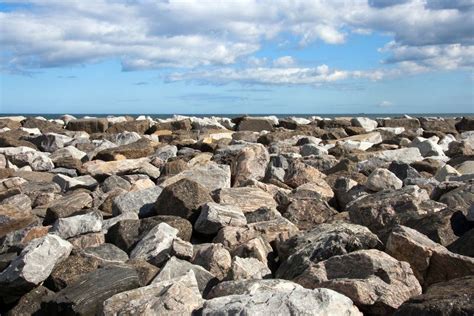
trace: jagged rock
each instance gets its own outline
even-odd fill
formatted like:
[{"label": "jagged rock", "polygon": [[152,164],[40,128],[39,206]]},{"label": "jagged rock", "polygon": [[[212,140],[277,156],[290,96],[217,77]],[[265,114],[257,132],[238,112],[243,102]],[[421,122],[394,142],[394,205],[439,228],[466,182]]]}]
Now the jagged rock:
[{"label": "jagged rock", "polygon": [[326,176],[315,168],[304,163],[299,161],[295,161],[290,165],[288,170],[285,176],[285,183],[291,187],[294,188],[306,183],[311,182],[317,183],[319,181],[325,178]]},{"label": "jagged rock", "polygon": [[148,286],[116,294],[104,302],[103,307],[103,316],[128,314],[131,315],[162,315],[166,314],[181,315],[191,315],[193,312],[201,307],[203,302],[202,297],[198,289],[198,285],[193,271],[189,271],[188,273],[182,276],[160,282],[155,283]]},{"label": "jagged rock", "polygon": [[381,124],[385,127],[403,127],[407,129],[416,129],[420,127],[420,123],[418,119],[414,118],[392,118],[388,119],[383,119]]},{"label": "jagged rock", "polygon": [[145,157],[152,155],[155,151],[158,144],[151,141],[145,138],[141,138],[135,142],[129,144],[123,145],[117,147],[105,149],[99,152],[95,155],[95,159],[107,161],[118,160],[123,159],[124,156],[127,159],[135,159]]},{"label": "jagged rock", "polygon": [[366,187],[371,190],[377,192],[383,190],[394,190],[401,189],[404,183],[394,174],[388,170],[383,168],[377,168],[370,174],[368,178],[366,183]]},{"label": "jagged rock", "polygon": [[414,147],[418,148],[420,152],[423,157],[438,156],[445,156],[443,149],[433,140],[431,139],[425,139],[421,137],[417,137],[411,142],[410,147]]},{"label": "jagged rock", "polygon": [[307,288],[327,288],[335,290],[351,298],[358,307],[369,313],[382,314],[391,313],[409,298],[421,294],[421,288],[408,263],[398,261],[385,253],[378,250],[371,249],[369,250],[360,250],[343,255],[332,257],[326,260],[310,266],[299,276],[293,280]]},{"label": "jagged rock", "polygon": [[246,217],[242,211],[238,206],[218,204],[213,202],[208,202],[201,207],[201,211],[199,216],[194,226],[195,230],[201,233],[206,234],[213,234],[217,233],[219,229],[225,226],[245,226],[247,223]]},{"label": "jagged rock", "polygon": [[355,117],[357,118],[352,118],[351,123],[353,126],[362,127],[366,132],[370,132],[374,130],[378,126],[378,122],[374,120],[364,117]]},{"label": "jagged rock", "polygon": [[67,258],[58,264],[52,271],[49,277],[46,282],[47,286],[55,291],[59,291],[64,288],[74,283],[78,280],[83,276],[90,272],[94,271],[99,268],[101,261],[95,258],[77,255],[72,255]]},{"label": "jagged rock", "polygon": [[392,150],[387,150],[371,153],[370,152],[370,156],[384,160],[390,162],[395,161],[409,164],[415,162],[423,160],[423,157],[420,152],[418,148],[411,147],[409,148],[404,148]]},{"label": "jagged rock", "polygon": [[445,282],[441,282],[433,285],[428,288],[425,293],[419,296],[413,297],[401,305],[394,315],[399,316],[420,316],[443,315],[470,315],[474,314],[474,295],[472,289],[474,286],[474,276],[466,277],[455,279]]},{"label": "jagged rock", "polygon": [[0,253],[4,253],[8,251],[12,251],[19,252],[33,240],[39,238],[46,236],[49,232],[50,226],[31,226],[10,232],[5,236],[0,239]]},{"label": "jagged rock", "polygon": [[155,212],[159,215],[173,215],[182,217],[194,222],[197,218],[199,214],[198,211],[203,204],[213,201],[209,191],[204,187],[198,183],[185,178],[164,188],[162,192],[156,201],[155,206]]},{"label": "jagged rock", "polygon": [[169,160],[171,158],[176,157],[178,150],[178,148],[174,145],[167,145],[159,147],[156,151],[155,150],[154,156],[159,158],[163,161],[165,162]]},{"label": "jagged rock", "polygon": [[216,243],[210,243],[206,244],[195,245],[194,250],[194,255],[191,263],[201,266],[207,270],[217,278],[217,279],[222,280],[226,277],[231,267],[232,263],[232,259],[230,253],[226,250],[222,244]]},{"label": "jagged rock", "polygon": [[45,236],[32,241],[21,251],[20,255],[13,260],[7,268],[0,273],[0,294],[5,297],[12,296],[19,296],[27,292],[37,285],[44,281],[50,274],[57,264],[68,257],[72,249],[72,245],[68,242],[55,235],[49,234]]},{"label": "jagged rock", "polygon": [[269,268],[265,264],[258,260],[254,258],[243,258],[236,256],[233,261],[231,268],[229,272],[229,278],[233,280],[252,279],[261,279],[271,277],[271,272]]},{"label": "jagged rock", "polygon": [[254,294],[266,291],[273,291],[277,292],[284,291],[292,291],[296,289],[304,289],[302,286],[294,282],[282,279],[251,279],[247,280],[240,280],[224,281],[214,286],[207,296],[208,300],[217,297],[222,297],[232,295]]},{"label": "jagged rock", "polygon": [[177,182],[182,179],[188,179],[194,181],[198,183],[206,188],[211,191],[224,188],[230,188],[231,182],[231,171],[229,165],[224,165],[213,163],[209,163],[202,166],[194,167],[191,169],[183,171],[163,181],[159,186],[166,187]]},{"label": "jagged rock", "polygon": [[468,209],[474,204],[474,184],[470,183],[467,183],[463,185],[444,194],[439,198],[439,202],[444,203],[449,207],[456,210],[459,210],[464,213],[467,214]]},{"label": "jagged rock", "polygon": [[193,245],[189,242],[182,240],[179,238],[175,238],[173,241],[171,249],[171,256],[174,256],[180,259],[189,260],[191,260],[193,256]]},{"label": "jagged rock", "polygon": [[129,258],[126,252],[122,250],[114,245],[109,243],[104,243],[94,247],[90,247],[83,249],[80,253],[80,255],[89,258],[97,259],[103,264],[110,264],[108,263],[116,264],[126,262]]},{"label": "jagged rock", "polygon": [[237,295],[230,295],[211,299],[204,302],[202,311],[202,315],[232,314],[247,315],[258,315],[262,314],[279,315],[355,315],[362,315],[349,298],[334,291],[327,289],[318,289],[312,290],[297,288],[292,290],[280,289],[263,290],[254,293]]},{"label": "jagged rock", "polygon": [[218,199],[220,204],[232,205],[240,207],[244,213],[249,213],[254,211],[262,207],[276,208],[277,204],[271,195],[260,189],[251,187],[234,187],[232,188],[228,188],[222,189],[219,193]]},{"label": "jagged rock", "polygon": [[34,222],[35,219],[33,214],[28,210],[21,209],[14,205],[10,204],[6,204],[4,205],[0,205],[0,239],[6,235],[10,232],[26,227],[30,224]]},{"label": "jagged rock", "polygon": [[232,255],[241,257],[250,258],[255,258],[263,263],[267,266],[273,263],[274,257],[273,250],[270,244],[261,237],[256,237],[245,242],[236,247],[232,252]]},{"label": "jagged rock", "polygon": [[[152,170],[157,168],[148,163],[148,158],[139,158],[137,159],[127,159],[115,161],[107,161],[95,160],[84,163],[83,166],[85,173],[90,175],[94,177],[103,177],[107,176],[116,175],[136,173],[145,173],[147,167]],[[159,176],[159,170],[153,174]]]},{"label": "jagged rock", "polygon": [[107,133],[114,133],[131,132],[135,132],[139,134],[145,134],[145,133],[150,126],[150,125],[149,121],[145,120],[131,120],[133,121],[129,121],[119,122],[115,123],[107,129]]},{"label": "jagged rock", "polygon": [[64,196],[58,199],[53,201],[49,206],[46,212],[45,223],[52,223],[58,219],[70,216],[76,214],[85,208],[92,206],[92,198],[88,193],[84,192],[75,192]]},{"label": "jagged rock", "polygon": [[114,215],[119,215],[119,214],[132,212],[136,213],[141,217],[151,216],[154,212],[154,205],[157,199],[162,192],[162,188],[158,186],[155,186],[150,188],[126,193],[118,196],[114,198],[113,203],[112,210]]},{"label": "jagged rock", "polygon": [[136,271],[132,268],[124,266],[106,266],[83,275],[75,282],[67,286],[60,291],[46,298],[42,305],[42,310],[48,315],[58,315],[62,314],[75,315],[97,315],[102,309],[102,305],[104,301],[116,294],[139,287],[139,279]]},{"label": "jagged rock", "polygon": [[104,181],[100,186],[103,192],[106,193],[114,190],[118,188],[128,191],[130,190],[131,186],[130,182],[121,177],[116,175],[112,175],[112,176],[107,177]]},{"label": "jagged rock", "polygon": [[176,237],[178,230],[165,223],[160,223],[148,232],[136,245],[130,254],[130,259],[144,259],[155,265],[158,265],[169,258],[173,242]]},{"label": "jagged rock", "polygon": [[59,185],[63,191],[67,191],[79,188],[94,189],[99,183],[92,177],[90,175],[86,175],[77,177],[71,177],[61,174],[57,174],[52,180]]},{"label": "jagged rock", "polygon": [[43,298],[53,294],[53,292],[47,288],[40,285],[29,292],[20,298],[20,299],[13,308],[4,315],[10,316],[25,315],[37,315],[41,314],[41,304]]},{"label": "jagged rock", "polygon": [[187,261],[179,259],[175,257],[171,257],[166,263],[157,276],[151,283],[154,284],[165,281],[170,280],[182,276],[186,275],[189,271],[193,271],[195,275],[198,285],[199,291],[205,295],[212,287],[217,281],[216,277],[208,271],[201,266],[190,263]]},{"label": "jagged rock", "polygon": [[304,144],[300,149],[300,154],[304,157],[311,156],[315,156],[320,157],[328,154],[328,150],[323,147],[313,144]]},{"label": "jagged rock", "polygon": [[158,273],[160,269],[144,260],[139,259],[136,259],[132,260],[127,260],[126,265],[131,267],[135,269],[138,274],[139,278],[140,286],[145,286],[149,284],[155,278]]},{"label": "jagged rock", "polygon": [[238,123],[237,131],[252,131],[259,132],[264,130],[269,131],[273,131],[273,125],[271,121],[265,118],[245,117]]},{"label": "jagged rock", "polygon": [[107,119],[81,119],[73,120],[69,121],[66,127],[68,130],[75,131],[84,131],[90,134],[93,133],[101,133],[106,131],[108,127],[108,123]]},{"label": "jagged rock", "polygon": [[100,232],[102,229],[102,215],[99,211],[95,211],[90,213],[82,215],[78,215],[70,217],[64,218],[59,218],[54,224],[51,230],[52,233],[56,234],[62,238],[67,239],[82,234],[94,232]]},{"label": "jagged rock", "polygon": [[293,223],[301,230],[306,230],[311,229],[317,225],[325,222],[339,213],[334,209],[325,201],[317,195],[312,197],[300,197],[291,198],[291,202],[283,214],[283,216]]},{"label": "jagged rock", "polygon": [[382,249],[383,245],[376,235],[371,232],[366,227],[347,223],[334,223],[332,224],[322,224],[307,232],[299,234],[277,245],[278,254],[282,263],[276,273],[277,278],[292,279],[299,275],[313,263],[317,263],[335,256],[343,255],[357,250],[370,249]]},{"label": "jagged rock", "polygon": [[234,185],[244,182],[249,179],[261,180],[265,175],[266,169],[269,162],[269,155],[267,149],[261,144],[249,144],[248,146],[244,147],[236,157],[232,163],[232,173],[234,180]]},{"label": "jagged rock", "polygon": [[455,126],[458,131],[461,132],[470,131],[474,130],[474,121],[473,117],[463,117]]}]

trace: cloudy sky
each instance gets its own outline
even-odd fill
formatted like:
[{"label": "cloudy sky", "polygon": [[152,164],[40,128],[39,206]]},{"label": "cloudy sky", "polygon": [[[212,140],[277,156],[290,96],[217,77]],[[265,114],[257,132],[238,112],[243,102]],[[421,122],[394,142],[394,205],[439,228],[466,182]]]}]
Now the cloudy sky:
[{"label": "cloudy sky", "polygon": [[0,0],[0,112],[9,113],[343,113],[399,113],[474,112],[474,0],[221,0]]}]

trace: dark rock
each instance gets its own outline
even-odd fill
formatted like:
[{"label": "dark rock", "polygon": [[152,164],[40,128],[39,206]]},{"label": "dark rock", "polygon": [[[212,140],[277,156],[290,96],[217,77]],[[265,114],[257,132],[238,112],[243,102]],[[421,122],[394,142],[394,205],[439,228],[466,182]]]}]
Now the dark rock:
[{"label": "dark rock", "polygon": [[237,130],[240,131],[252,131],[259,132],[263,130],[269,131],[273,131],[273,125],[271,121],[267,119],[263,118],[245,117],[244,116],[238,125]]},{"label": "dark rock", "polygon": [[99,268],[101,262],[99,259],[77,255],[71,255],[63,261],[56,266],[45,283],[47,287],[55,291],[59,291],[64,288],[74,283],[78,280],[83,276]]},{"label": "dark rock", "polygon": [[196,182],[185,178],[166,187],[165,187],[155,203],[155,210],[157,215],[170,215],[179,216],[194,222],[197,218],[199,214],[199,207],[207,202],[213,202],[210,192],[204,187]]},{"label": "dark rock", "polygon": [[121,133],[126,131],[131,132],[135,132],[141,134],[145,134],[145,133],[148,129],[150,124],[148,120],[134,120],[132,121],[128,121],[116,123],[111,126],[107,129],[107,133]]},{"label": "dark rock", "polygon": [[73,120],[69,121],[66,127],[68,130],[75,131],[84,131],[90,134],[95,133],[102,133],[106,131],[108,127],[108,123],[107,119],[103,118],[98,118],[100,119],[81,119]]},{"label": "dark rock", "polygon": [[382,122],[382,126],[387,127],[403,127],[408,130],[411,129],[415,129],[420,128],[420,123],[418,119],[414,118],[391,118],[389,119],[383,119]]},{"label": "dark rock", "polygon": [[419,172],[408,164],[394,161],[389,165],[388,170],[395,174],[402,181],[408,178],[416,178],[420,177],[420,176]]},{"label": "dark rock", "polygon": [[41,309],[41,305],[43,298],[55,293],[45,287],[40,285],[29,292],[20,298],[20,300],[16,304],[14,308],[13,308],[4,315],[9,316],[32,315],[41,315],[42,313]]},{"label": "dark rock", "polygon": [[474,229],[470,229],[469,231],[464,234],[452,243],[447,247],[452,252],[466,256],[474,257]]},{"label": "dark rock", "polygon": [[66,195],[61,198],[54,201],[49,206],[47,210],[45,220],[45,224],[51,224],[59,218],[68,217],[74,215],[80,214],[83,209],[91,206],[92,202],[92,198],[88,193],[84,192],[74,192],[74,193]]},{"label": "dark rock", "polygon": [[105,149],[96,154],[95,159],[98,159],[106,161],[118,160],[118,158],[124,157],[128,159],[135,159],[145,157],[152,155],[155,151],[157,144],[145,138],[139,140],[130,144],[120,146],[112,148]]},{"label": "dark rock", "polygon": [[64,130],[61,125],[51,122],[44,120],[33,118],[28,118],[22,122],[22,126],[26,128],[37,128],[43,133],[51,133],[49,132],[58,133],[64,133]]},{"label": "dark rock", "polygon": [[81,251],[81,256],[88,258],[95,259],[99,260],[102,264],[115,263],[117,264],[125,262],[129,259],[127,253],[116,246],[112,244],[108,243],[104,243],[98,246],[86,248]]},{"label": "dark rock", "polygon": [[457,133],[456,129],[454,125],[452,122],[444,120],[445,119],[433,119],[427,118],[421,117],[423,118],[419,118],[420,124],[421,122],[421,127],[426,131],[443,132],[441,133],[447,134],[451,134],[456,135]]},{"label": "dark rock", "polygon": [[34,222],[35,218],[31,212],[32,211],[21,209],[14,205],[5,204],[7,205],[0,205],[0,238],[3,237],[10,232],[26,227]]},{"label": "dark rock", "polygon": [[460,132],[470,131],[474,130],[474,117],[463,117],[461,121],[460,121],[455,125],[456,129]]},{"label": "dark rock", "polygon": [[302,198],[295,198],[291,200],[291,202],[286,210],[283,214],[283,216],[296,225],[301,230],[308,230],[313,228],[317,225],[325,222],[333,216],[339,213],[331,207],[330,207],[328,203],[319,197],[315,196],[316,197]]}]

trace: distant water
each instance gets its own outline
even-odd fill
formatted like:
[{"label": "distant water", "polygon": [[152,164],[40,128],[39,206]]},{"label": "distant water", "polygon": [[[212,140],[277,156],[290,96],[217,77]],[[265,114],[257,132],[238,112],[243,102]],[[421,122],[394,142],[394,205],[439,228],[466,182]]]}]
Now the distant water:
[{"label": "distant water", "polygon": [[[279,118],[292,117],[304,117],[319,116],[324,118],[347,117],[367,117],[371,118],[390,117],[400,117],[406,114],[402,113],[391,114],[383,113],[358,113],[336,114],[326,114],[322,113],[306,114],[293,114],[289,113],[285,114],[244,114],[215,114],[211,113],[207,114],[145,114],[147,113],[139,114],[70,114],[78,118],[86,116],[95,117],[120,116],[126,116],[137,117],[141,115],[145,115],[154,118],[166,119],[177,115],[201,117],[209,117],[213,116],[222,117],[227,117],[231,118],[245,115],[252,116],[267,116],[271,115]],[[474,113],[410,113],[409,116],[416,117],[454,117],[473,116]],[[26,113],[8,114],[0,113],[0,116],[22,116],[31,117],[40,116],[49,119],[54,119],[64,115],[64,113],[58,114]]]}]

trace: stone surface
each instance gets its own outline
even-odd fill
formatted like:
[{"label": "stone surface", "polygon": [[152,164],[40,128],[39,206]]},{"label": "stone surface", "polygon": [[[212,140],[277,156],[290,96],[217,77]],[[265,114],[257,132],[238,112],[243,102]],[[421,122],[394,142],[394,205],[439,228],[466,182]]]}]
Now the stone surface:
[{"label": "stone surface", "polygon": [[79,213],[83,209],[92,206],[92,198],[88,193],[84,192],[74,192],[53,201],[49,206],[46,212],[45,223],[54,223],[57,219],[70,216]]},{"label": "stone surface", "polygon": [[276,208],[277,204],[271,195],[264,191],[260,189],[251,187],[235,187],[231,188],[222,189],[219,193],[219,203],[222,204],[238,206],[244,213],[248,213],[253,212],[261,207]]},{"label": "stone surface", "polygon": [[194,226],[195,230],[201,233],[206,234],[214,234],[218,232],[222,227],[229,226],[245,226],[247,223],[246,217],[242,211],[238,206],[218,204],[213,202],[208,202],[201,207],[201,211],[199,216]]},{"label": "stone surface", "polygon": [[272,276],[270,269],[266,265],[260,261],[254,258],[242,258],[237,256],[233,258],[232,266],[229,273],[229,278],[233,280],[254,279],[259,279],[268,278]]},{"label": "stone surface", "polygon": [[136,245],[130,254],[130,259],[144,259],[153,264],[157,265],[169,259],[173,241],[176,237],[178,230],[165,223],[160,223],[148,232]]},{"label": "stone surface", "polygon": [[232,173],[234,181],[234,185],[244,182],[249,179],[261,180],[265,175],[266,170],[269,162],[269,155],[267,150],[264,145],[258,144],[250,144],[242,149],[232,162]]},{"label": "stone surface", "polygon": [[366,185],[368,189],[377,192],[383,190],[394,190],[401,189],[404,183],[394,174],[388,170],[381,168],[377,168],[368,177]]},{"label": "stone surface", "polygon": [[201,266],[207,270],[217,278],[217,279],[222,280],[226,277],[231,267],[232,263],[232,259],[229,251],[225,249],[223,245],[218,243],[210,243],[206,244],[195,245],[194,249],[194,253],[192,263]]},{"label": "stone surface", "polygon": [[0,205],[0,238],[3,237],[9,233],[14,231],[25,227],[34,222],[34,217],[30,210],[23,210],[14,205],[8,204]]},{"label": "stone surface", "polygon": [[82,234],[96,232],[100,232],[102,229],[102,215],[99,211],[95,211],[90,213],[82,215],[78,215],[70,217],[64,218],[59,218],[53,225],[51,232],[59,236],[64,239],[67,239]]},{"label": "stone surface", "polygon": [[198,183],[187,179],[183,179],[166,187],[165,187],[155,203],[155,213],[159,215],[170,215],[179,216],[189,220],[192,222],[196,221],[199,214],[198,210],[203,204],[213,201],[209,191],[204,187]]},{"label": "stone surface", "polygon": [[421,288],[408,263],[398,261],[385,253],[378,250],[360,250],[339,256],[335,256],[321,262],[312,265],[299,276],[294,281],[308,288],[330,288],[350,297],[362,310],[370,313],[383,314],[390,313],[411,297],[421,294]]},{"label": "stone surface", "polygon": [[154,186],[146,189],[125,193],[114,198],[113,202],[112,209],[114,215],[118,215],[124,213],[131,213],[129,212],[137,213],[140,217],[144,217],[149,216],[154,214],[154,204],[162,192],[162,188],[158,186]]},{"label": "stone surface", "polygon": [[42,286],[38,286],[20,298],[20,299],[16,304],[14,308],[12,308],[8,313],[4,314],[8,316],[27,315],[36,315],[41,314],[41,304],[43,298],[54,293],[47,288]]},{"label": "stone surface", "polygon": [[24,294],[45,280],[57,264],[68,257],[72,249],[72,245],[68,242],[55,235],[49,234],[45,236],[34,240],[27,245],[22,251],[19,256],[14,259],[7,268],[0,273],[0,291],[2,295],[9,296],[15,296]]},{"label": "stone surface", "polygon": [[312,182],[316,183],[325,178],[326,176],[317,169],[302,162],[296,161],[290,165],[288,170],[285,176],[285,183],[291,187],[295,188],[305,183]]}]

